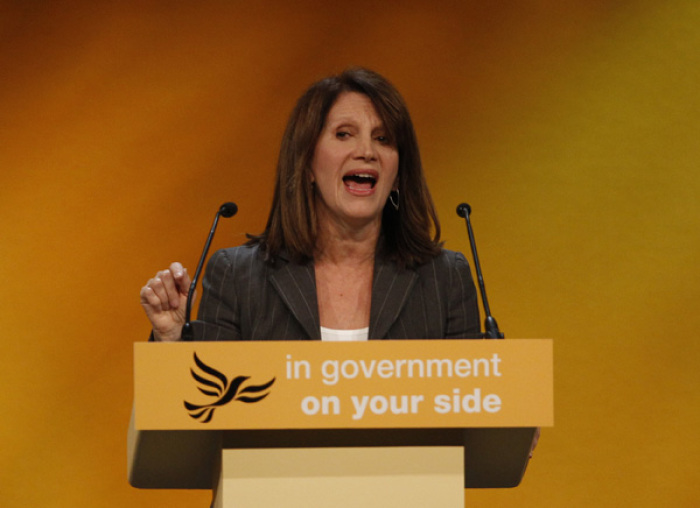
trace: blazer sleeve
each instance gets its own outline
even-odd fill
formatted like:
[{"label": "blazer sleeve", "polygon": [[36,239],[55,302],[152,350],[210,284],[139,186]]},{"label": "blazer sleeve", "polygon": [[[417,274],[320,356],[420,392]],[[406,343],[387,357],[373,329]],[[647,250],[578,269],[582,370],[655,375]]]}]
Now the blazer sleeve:
[{"label": "blazer sleeve", "polygon": [[210,341],[223,340],[237,340],[241,339],[240,305],[236,290],[236,275],[239,262],[239,250],[233,249],[224,249],[217,252],[209,259],[202,284],[203,292],[198,314],[198,319],[193,324],[194,336],[195,340],[206,340]]},{"label": "blazer sleeve", "polygon": [[479,312],[476,289],[467,260],[461,252],[451,252],[449,256],[449,285],[447,302],[448,310],[445,338],[481,338]]}]

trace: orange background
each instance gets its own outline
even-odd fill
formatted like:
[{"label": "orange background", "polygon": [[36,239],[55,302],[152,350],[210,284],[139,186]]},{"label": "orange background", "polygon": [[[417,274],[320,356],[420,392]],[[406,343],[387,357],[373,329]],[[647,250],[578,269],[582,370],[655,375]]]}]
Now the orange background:
[{"label": "orange background", "polygon": [[2,342],[0,424],[0,505],[8,508],[32,506],[176,507],[208,506],[207,492],[140,491],[127,486],[125,439],[132,398],[132,342],[146,338],[149,329],[138,303],[138,289],[157,270],[176,259],[194,266],[215,210],[226,199],[238,202],[240,213],[221,224],[215,246],[240,244],[246,232],[261,231],[270,198],[277,147],[293,101],[311,81],[356,63],[388,76],[403,93],[414,117],[429,182],[437,202],[448,248],[469,251],[464,225],[453,212],[460,201],[470,202],[493,313],[509,337],[552,337],[555,341],[555,428],[546,429],[523,486],[511,491],[466,491],[467,506],[542,507],[697,506],[700,501],[699,292],[700,212],[700,4],[696,0],[465,2],[437,0],[392,2],[88,1],[9,1],[0,2],[0,256]]}]

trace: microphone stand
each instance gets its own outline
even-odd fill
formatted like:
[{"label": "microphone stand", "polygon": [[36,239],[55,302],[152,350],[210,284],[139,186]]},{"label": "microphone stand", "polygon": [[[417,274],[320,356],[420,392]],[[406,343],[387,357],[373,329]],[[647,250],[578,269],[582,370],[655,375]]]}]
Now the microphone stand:
[{"label": "microphone stand", "polygon": [[457,208],[457,214],[465,220],[468,233],[480,291],[485,314],[486,315],[484,323],[485,329],[484,338],[495,339],[504,339],[504,334],[500,332],[498,325],[495,319],[491,314],[486,294],[485,286],[478,256],[473,232],[470,220],[471,208],[467,203],[461,203]]},{"label": "microphone stand", "polygon": [[204,264],[205,260],[216,230],[220,216],[227,218],[231,217],[237,213],[238,209],[237,205],[232,202],[227,202],[220,207],[215,216],[212,227],[208,236],[201,256],[189,289],[185,312],[185,322],[182,328],[181,337],[183,341],[193,341],[193,330],[191,324],[191,309],[194,292]]}]

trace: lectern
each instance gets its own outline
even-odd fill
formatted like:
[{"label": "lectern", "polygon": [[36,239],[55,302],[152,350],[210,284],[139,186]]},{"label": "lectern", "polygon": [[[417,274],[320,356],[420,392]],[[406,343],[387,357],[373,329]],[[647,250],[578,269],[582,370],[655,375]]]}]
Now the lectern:
[{"label": "lectern", "polygon": [[287,507],[464,507],[464,488],[501,488],[518,486],[525,471],[535,428],[553,425],[552,341],[543,339],[510,339],[502,340],[369,341],[364,343],[256,342],[136,343],[134,367],[134,406],[128,434],[128,471],[130,484],[138,488],[212,489],[216,508]]}]

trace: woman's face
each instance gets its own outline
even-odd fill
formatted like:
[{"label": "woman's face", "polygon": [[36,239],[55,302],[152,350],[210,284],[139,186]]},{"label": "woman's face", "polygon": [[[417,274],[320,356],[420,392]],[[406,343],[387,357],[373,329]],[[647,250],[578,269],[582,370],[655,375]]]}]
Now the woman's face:
[{"label": "woman's face", "polygon": [[330,221],[344,228],[361,228],[370,223],[380,224],[382,211],[391,190],[397,186],[399,158],[397,148],[387,141],[385,128],[370,99],[364,95],[353,91],[340,94],[329,112],[323,129],[316,144],[311,170],[316,189],[316,208],[319,221]]}]

